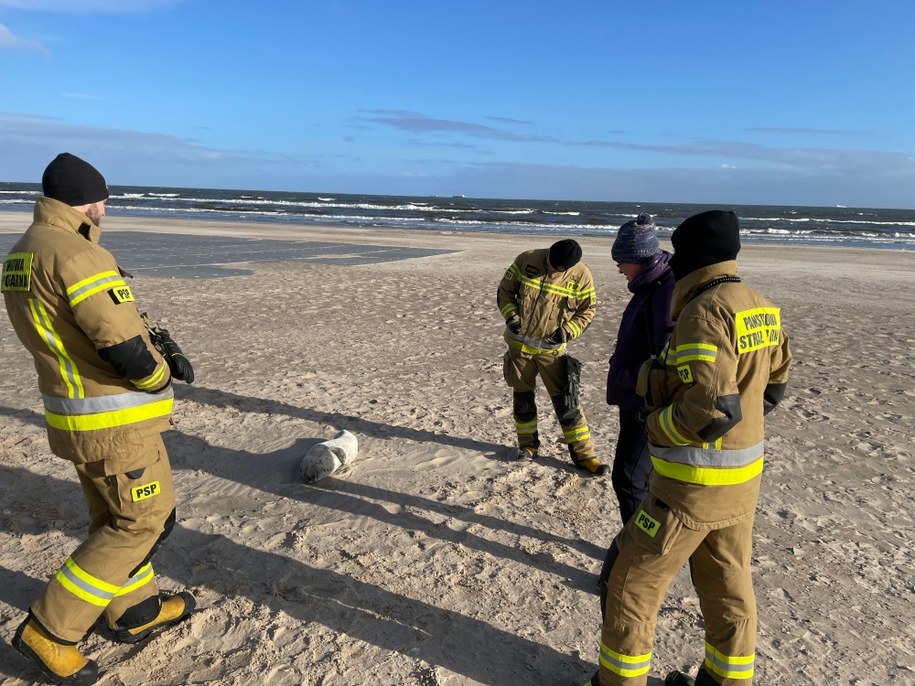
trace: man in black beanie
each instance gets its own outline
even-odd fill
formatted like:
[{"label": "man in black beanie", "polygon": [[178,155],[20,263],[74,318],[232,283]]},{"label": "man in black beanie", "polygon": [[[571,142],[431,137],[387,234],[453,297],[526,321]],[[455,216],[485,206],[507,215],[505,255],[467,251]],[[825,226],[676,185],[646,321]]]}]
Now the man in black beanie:
[{"label": "man in black beanie", "polygon": [[9,318],[20,340],[33,357],[44,405],[50,451],[73,463],[89,510],[88,537],[73,551],[29,609],[13,638],[13,646],[57,683],[92,684],[101,676],[96,662],[83,656],[76,646],[103,617],[111,637],[118,642],[135,643],[186,618],[196,605],[190,593],[164,594],[159,591],[150,559],[176,523],[171,468],[160,433],[169,428],[173,401],[172,378],[193,381],[193,372],[182,356],[178,364],[171,358],[181,350],[154,343],[135,305],[134,296],[113,256],[98,244],[108,191],[104,178],[92,165],[69,153],[61,153],[46,167],[42,180],[44,194],[36,200],[33,223],[4,259],[0,286]]},{"label": "man in black beanie", "polygon": [[540,445],[535,398],[536,377],[540,376],[549,394],[573,462],[578,468],[602,476],[608,468],[597,458],[584,412],[579,402],[580,363],[565,352],[568,341],[579,337],[592,322],[596,308],[596,292],[590,271],[581,261],[583,251],[576,240],[565,239],[556,242],[549,248],[528,251],[519,255],[505,273],[498,287],[497,304],[507,324],[503,336],[508,346],[503,362],[504,379],[513,390],[513,413],[518,441],[517,459],[528,460],[538,457]]},{"label": "man in black beanie", "polygon": [[109,192],[104,177],[91,165],[78,157],[66,152],[58,155],[46,168],[42,177],[43,194],[48,198],[52,198],[72,207],[90,206],[108,200]]},{"label": "man in black beanie", "polygon": [[[755,671],[756,609],[751,573],[752,531],[763,469],[764,418],[784,397],[791,360],[788,338],[782,326],[780,309],[740,280],[735,259],[740,247],[738,219],[733,212],[716,210],[689,217],[673,232],[675,286],[670,310],[675,324],[667,345],[656,360],[648,360],[640,370],[636,391],[644,402],[645,425],[653,469],[646,498],[612,544],[602,576],[601,605],[604,618],[600,646],[600,669],[589,681],[590,686],[645,686],[650,669],[657,613],[674,576],[688,560],[705,624],[705,659],[694,681],[697,686],[750,686]],[[669,682],[682,673],[671,672]]]},{"label": "man in black beanie", "polygon": [[712,210],[692,216],[680,224],[671,237],[674,253],[671,263],[675,278],[679,280],[698,269],[716,263],[735,260],[741,247],[739,233],[739,224],[737,215],[731,211]]}]

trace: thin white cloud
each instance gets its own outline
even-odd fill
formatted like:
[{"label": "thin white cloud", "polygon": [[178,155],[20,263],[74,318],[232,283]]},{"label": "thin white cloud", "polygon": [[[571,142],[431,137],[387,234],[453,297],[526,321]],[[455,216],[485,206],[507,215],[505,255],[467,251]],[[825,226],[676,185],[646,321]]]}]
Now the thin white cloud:
[{"label": "thin white cloud", "polygon": [[0,50],[22,50],[39,52],[47,56],[51,55],[49,51],[39,43],[16,35],[11,31],[4,24],[0,24]]},{"label": "thin white cloud", "polygon": [[123,14],[142,13],[172,7],[183,0],[0,0],[0,8],[55,13],[110,13]]},{"label": "thin white cloud", "polygon": [[61,93],[63,97],[74,99],[96,101],[102,101],[106,100],[103,97],[89,94],[70,92],[66,93]]},{"label": "thin white cloud", "polygon": [[18,113],[0,113],[0,180],[24,181],[39,178],[44,165],[62,151],[68,151],[92,161],[115,184],[177,185],[201,186],[204,179],[217,179],[213,184],[220,185],[219,179],[229,170],[249,175],[255,170],[275,169],[278,177],[309,168],[320,168],[324,162],[318,157],[299,157],[281,153],[213,148],[165,134],[85,126],[75,126],[54,118]]},{"label": "thin white cloud", "polygon": [[783,134],[822,135],[848,136],[849,135],[860,135],[869,133],[868,131],[858,130],[827,129],[807,128],[758,127],[752,127],[745,130],[752,132]]},{"label": "thin white cloud", "polygon": [[690,157],[746,159],[812,171],[832,170],[855,174],[870,171],[882,173],[888,170],[909,170],[912,165],[911,158],[904,153],[868,150],[801,147],[785,148],[768,147],[740,141],[701,141],[685,144],[658,145],[591,140],[571,144],[576,146],[596,147]]},{"label": "thin white cloud", "polygon": [[440,133],[451,133],[486,139],[523,142],[552,142],[551,138],[540,136],[524,134],[517,134],[506,130],[471,122],[455,120],[433,118],[423,114],[409,111],[380,109],[361,111],[368,115],[365,120],[415,134]]}]

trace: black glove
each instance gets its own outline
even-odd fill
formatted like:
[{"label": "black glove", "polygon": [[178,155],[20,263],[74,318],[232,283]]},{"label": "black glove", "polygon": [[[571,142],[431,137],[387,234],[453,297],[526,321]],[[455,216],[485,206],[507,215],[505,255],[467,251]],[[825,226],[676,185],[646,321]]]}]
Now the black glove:
[{"label": "black glove", "polygon": [[517,314],[513,314],[507,321],[506,324],[508,328],[512,333],[516,334],[520,334],[521,326],[521,319]]},{"label": "black glove", "polygon": [[168,331],[159,327],[149,329],[150,340],[168,364],[172,377],[190,384],[194,381],[194,373],[191,363],[171,337]]},{"label": "black glove", "polygon": [[568,338],[568,335],[564,327],[559,326],[546,340],[546,342],[556,345],[559,345],[567,342]]}]

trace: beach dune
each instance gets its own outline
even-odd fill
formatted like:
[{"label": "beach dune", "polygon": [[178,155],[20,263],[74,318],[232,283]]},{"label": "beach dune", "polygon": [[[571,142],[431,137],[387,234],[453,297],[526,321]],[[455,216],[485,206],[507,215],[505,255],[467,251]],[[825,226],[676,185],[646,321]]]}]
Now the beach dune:
[{"label": "beach dune", "polygon": [[[501,378],[502,321],[495,303],[496,284],[517,253],[552,242],[542,237],[108,218],[101,243],[115,242],[140,307],[169,330],[194,364],[196,382],[176,386],[175,427],[164,436],[175,471],[179,524],[153,562],[166,590],[189,588],[198,598],[199,612],[137,652],[93,634],[84,649],[109,671],[100,684],[436,685],[581,684],[595,669],[600,619],[595,583],[605,549],[619,528],[610,478],[585,478],[571,465],[544,391],[537,391],[545,458],[516,464],[509,390]],[[747,244],[739,256],[741,276],[781,307],[796,361],[785,402],[768,419],[767,464],[757,518],[754,566],[759,613],[757,684],[915,684],[915,364],[915,273],[910,252]],[[39,676],[8,644],[29,603],[85,533],[87,517],[74,470],[49,452],[33,365],[3,315],[0,328],[0,685],[29,684]],[[628,291],[610,256],[611,238],[580,238],[600,296],[595,323],[570,349],[583,363],[583,400],[600,453],[611,460],[617,413],[603,401],[607,363]],[[650,684],[659,686],[668,669],[695,669],[704,651],[698,603],[685,570],[677,578],[660,612]],[[359,458],[344,471],[310,485],[301,482],[298,466],[309,448],[342,430],[358,436]],[[29,223],[28,213],[0,213],[0,244],[6,249]],[[150,234],[173,269],[159,270],[130,251]],[[274,241],[268,252],[253,238]]]}]

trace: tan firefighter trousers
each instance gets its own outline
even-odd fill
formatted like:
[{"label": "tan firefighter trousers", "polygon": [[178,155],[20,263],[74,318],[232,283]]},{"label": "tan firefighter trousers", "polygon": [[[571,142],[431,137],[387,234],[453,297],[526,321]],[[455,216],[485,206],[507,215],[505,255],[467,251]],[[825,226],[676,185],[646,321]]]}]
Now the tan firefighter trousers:
[{"label": "tan firefighter trousers", "polygon": [[576,407],[569,407],[564,392],[567,381],[565,355],[524,355],[510,348],[505,354],[503,362],[503,373],[505,381],[514,390],[513,411],[519,448],[531,447],[536,451],[540,444],[537,422],[537,410],[534,398],[536,379],[539,374],[551,399],[555,413],[563,431],[563,442],[567,444],[573,461],[577,463],[596,457],[584,409],[580,404]]},{"label": "tan firefighter trousers", "polygon": [[76,548],[31,607],[32,614],[55,637],[69,643],[79,642],[102,614],[112,628],[126,610],[159,593],[149,558],[173,524],[175,502],[170,464],[161,436],[156,435],[128,456],[106,459],[75,465],[89,511],[88,538]]},{"label": "tan firefighter trousers", "polygon": [[717,682],[725,686],[748,686],[752,681],[756,634],[756,606],[750,569],[753,517],[720,529],[694,530],[687,527],[660,501],[650,493],[614,542],[619,551],[608,576],[606,607],[600,647],[600,686],[644,686],[647,682],[658,611],[674,575],[689,560],[693,584],[698,594],[706,632],[704,668]]}]

